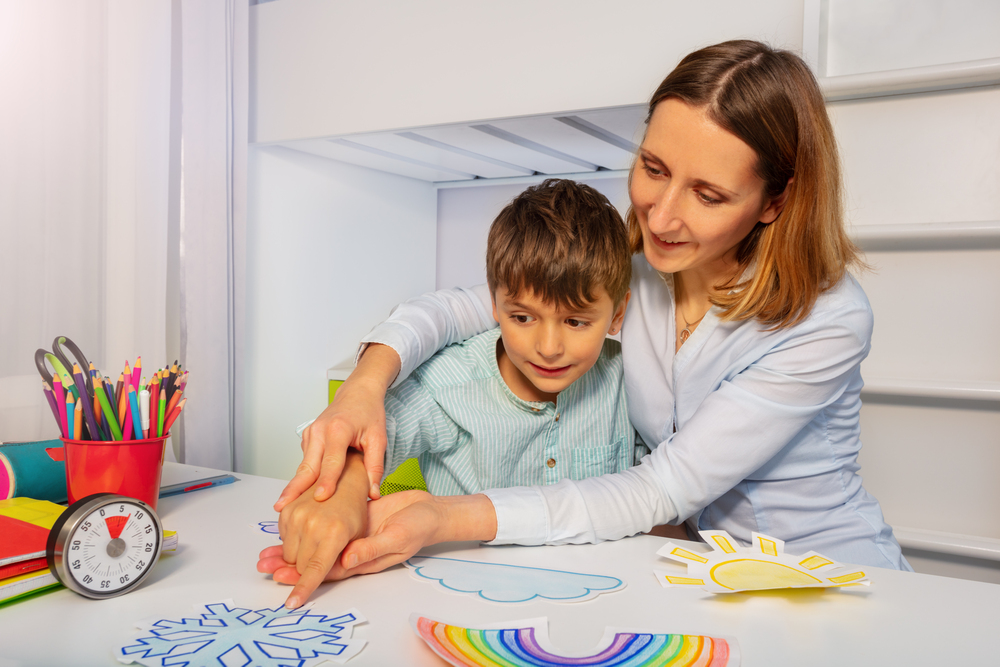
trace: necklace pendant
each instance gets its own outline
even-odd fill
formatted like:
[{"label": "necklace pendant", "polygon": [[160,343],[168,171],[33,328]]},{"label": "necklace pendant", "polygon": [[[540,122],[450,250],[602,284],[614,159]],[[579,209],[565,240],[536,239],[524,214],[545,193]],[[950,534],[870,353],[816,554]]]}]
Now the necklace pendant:
[{"label": "necklace pendant", "polygon": [[683,328],[679,334],[680,344],[683,344],[690,336],[692,332],[687,328]]}]

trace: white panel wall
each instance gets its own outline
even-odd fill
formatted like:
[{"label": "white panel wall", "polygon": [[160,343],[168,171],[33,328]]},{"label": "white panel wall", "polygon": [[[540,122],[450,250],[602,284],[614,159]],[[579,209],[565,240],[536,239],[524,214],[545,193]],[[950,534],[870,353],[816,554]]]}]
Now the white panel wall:
[{"label": "white panel wall", "polygon": [[598,0],[506,0],[502,2],[468,2],[461,0],[334,2],[327,0],[284,0],[251,7],[252,54],[256,82],[251,91],[251,141],[265,142],[632,104],[645,102],[673,63],[695,48],[725,39],[748,37],[769,40],[777,46],[794,49],[802,47],[802,0],[717,0],[710,5],[682,0],[633,0],[613,2]]},{"label": "white panel wall", "polygon": [[[995,86],[946,92],[909,95],[833,103],[830,108],[843,155],[848,190],[848,217],[855,226],[1000,220],[1000,90]],[[949,249],[902,244],[895,250],[869,251],[867,258],[874,269],[861,277],[876,316],[872,351],[862,370],[869,384],[886,377],[929,383],[982,382],[1000,383],[1000,241],[951,244]],[[880,501],[888,522],[900,529],[923,529],[976,537],[1000,538],[1000,487],[995,480],[1000,469],[1000,406],[997,402],[865,395],[862,416],[862,471],[866,486]],[[919,571],[1000,582],[1000,563],[907,549],[905,554]]]},{"label": "white panel wall", "polygon": [[[494,218],[507,203],[532,183],[542,182],[542,176],[535,179],[518,179],[515,183],[472,185],[465,187],[441,187],[438,192],[437,241],[437,267],[436,284],[438,289],[459,286],[466,287],[486,282],[485,261],[486,244],[489,228]],[[616,175],[609,178],[596,179],[576,178],[580,182],[588,184],[606,195],[624,217],[628,204],[626,176]]]},{"label": "white panel wall", "polygon": [[253,148],[249,158],[249,197],[247,235],[246,409],[244,470],[248,473],[290,479],[302,457],[294,427],[322,412],[327,394],[326,369],[353,356],[358,340],[398,302],[434,288],[435,254],[435,193],[431,184],[345,164],[283,148]]}]

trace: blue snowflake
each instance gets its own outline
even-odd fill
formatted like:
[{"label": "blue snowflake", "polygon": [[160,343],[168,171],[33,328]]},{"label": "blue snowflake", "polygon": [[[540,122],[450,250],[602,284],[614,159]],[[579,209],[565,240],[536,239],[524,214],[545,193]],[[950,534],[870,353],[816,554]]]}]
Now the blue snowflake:
[{"label": "blue snowflake", "polygon": [[279,535],[279,529],[277,521],[262,521],[257,524],[262,533]]},{"label": "blue snowflake", "polygon": [[138,662],[148,667],[192,667],[212,665],[218,667],[242,667],[251,665],[266,667],[309,667],[325,660],[343,663],[361,650],[366,642],[350,638],[353,626],[364,621],[363,617],[353,609],[333,618],[304,609],[288,610],[283,607],[253,610],[236,607],[231,600],[200,606],[200,618],[184,618],[179,621],[164,619],[138,624],[141,629],[151,632],[151,636],[139,637],[138,643],[120,648],[119,659],[124,662]]}]

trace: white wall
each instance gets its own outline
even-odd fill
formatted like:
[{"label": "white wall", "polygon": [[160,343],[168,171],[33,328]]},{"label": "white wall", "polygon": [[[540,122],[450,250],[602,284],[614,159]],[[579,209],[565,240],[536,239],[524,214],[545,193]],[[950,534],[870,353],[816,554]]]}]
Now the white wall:
[{"label": "white wall", "polygon": [[246,415],[243,469],[248,473],[290,479],[302,457],[294,427],[320,413],[326,404],[326,369],[353,356],[358,340],[399,301],[434,288],[435,254],[435,192],[428,183],[357,167],[278,147],[251,149],[248,182],[246,369]]},{"label": "white wall", "polygon": [[683,0],[634,0],[614,2],[599,0],[506,0],[502,2],[468,2],[457,0],[334,2],[327,0],[281,0],[252,7],[251,24],[256,80],[251,93],[251,141],[266,142],[640,103],[645,102],[672,64],[692,49],[726,39],[753,36],[793,50],[802,46],[802,0],[714,0],[711,5]]},{"label": "white wall", "polygon": [[[492,185],[489,181],[457,187],[440,186],[438,190],[436,284],[438,289],[459,286],[470,286],[486,282],[485,261],[486,242],[490,225],[501,209],[530,184],[541,182],[544,177],[539,177]],[[626,177],[617,173],[611,177],[586,179],[580,178],[574,179],[593,187],[607,196],[624,217],[628,204]]]}]

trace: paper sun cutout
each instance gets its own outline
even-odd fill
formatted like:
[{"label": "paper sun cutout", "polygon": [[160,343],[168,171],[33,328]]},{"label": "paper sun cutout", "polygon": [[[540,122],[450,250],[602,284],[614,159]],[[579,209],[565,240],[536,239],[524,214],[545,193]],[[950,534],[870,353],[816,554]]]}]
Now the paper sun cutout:
[{"label": "paper sun cutout", "polygon": [[622,667],[679,667],[683,666],[718,667],[739,664],[738,646],[735,641],[695,635],[661,634],[607,629],[597,648],[583,654],[571,655],[556,653],[548,639],[547,622],[544,618],[510,622],[488,629],[473,629],[450,625],[415,614],[410,617],[411,627],[444,660],[457,667],[547,667],[551,666]]},{"label": "paper sun cutout", "polygon": [[475,595],[482,599],[502,603],[519,603],[539,599],[557,602],[578,602],[591,599],[602,593],[614,592],[625,587],[625,582],[615,577],[503,564],[435,557],[414,557],[404,563],[415,579],[436,582],[447,591]]},{"label": "paper sun cutout", "polygon": [[236,607],[231,599],[195,608],[201,613],[199,618],[184,618],[179,621],[164,619],[137,622],[139,629],[152,634],[137,638],[137,643],[123,646],[116,651],[118,661],[127,664],[136,662],[148,667],[192,667],[199,665],[274,667],[310,667],[328,660],[342,664],[360,651],[367,642],[350,638],[354,625],[364,622],[364,618],[354,609],[335,617],[309,612],[304,608],[289,610],[283,607],[254,610]]},{"label": "paper sun cutout", "polygon": [[813,551],[797,557],[784,552],[784,541],[754,532],[751,547],[743,547],[725,531],[699,531],[702,538],[712,547],[712,551],[702,554],[670,542],[657,551],[658,555],[687,564],[688,569],[686,578],[656,569],[657,579],[665,586],[703,586],[706,590],[716,593],[787,588],[866,586],[870,584],[864,571],[839,564]]}]

